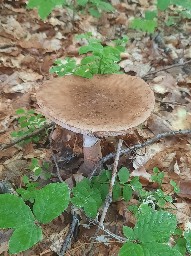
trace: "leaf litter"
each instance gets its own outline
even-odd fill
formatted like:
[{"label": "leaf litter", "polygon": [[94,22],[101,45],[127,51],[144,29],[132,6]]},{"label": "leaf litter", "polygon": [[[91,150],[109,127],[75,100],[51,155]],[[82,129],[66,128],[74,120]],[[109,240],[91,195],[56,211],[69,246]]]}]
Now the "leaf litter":
[{"label": "leaf litter", "polygon": [[[26,10],[23,6],[23,1],[19,0],[14,3],[4,1],[0,33],[0,51],[1,55],[0,78],[1,93],[0,98],[0,143],[8,143],[10,139],[10,134],[16,127],[14,112],[17,106],[31,108],[36,108],[35,91],[43,81],[50,78],[49,69],[56,58],[63,58],[68,55],[75,56],[79,61],[78,52],[79,44],[75,42],[74,35],[83,32],[91,32],[95,36],[103,39],[105,44],[109,44],[110,40],[126,33],[130,38],[130,42],[127,46],[126,51],[120,64],[125,73],[145,77],[152,72],[171,65],[191,58],[191,38],[190,34],[191,28],[189,23],[182,24],[185,33],[178,33],[171,27],[162,35],[163,45],[154,40],[157,35],[153,34],[153,39],[143,33],[130,30],[129,25],[136,12],[144,12],[145,8],[153,9],[152,3],[148,6],[148,1],[142,0],[127,1],[127,3],[122,3],[116,0],[111,2],[117,7],[117,12],[110,14],[105,14],[98,20],[86,14],[74,16],[73,25],[71,21],[71,14],[63,9],[56,8],[44,24],[34,10]],[[148,82],[155,93],[156,103],[154,112],[144,125],[149,129],[138,128],[129,140],[129,136],[124,137],[124,141],[128,144],[132,143],[140,143],[156,134],[166,131],[191,128],[191,94],[190,90],[191,78],[191,65],[186,65],[162,71],[148,77]],[[143,178],[142,184],[148,187],[152,169],[156,166],[165,172],[165,176],[168,182],[172,177],[180,186],[180,192],[177,197],[174,210],[179,223],[189,227],[191,190],[191,154],[189,138],[174,138],[170,140],[161,141],[131,154],[129,163],[124,159],[120,162],[129,166],[132,176],[139,176]],[[52,135],[53,144],[52,149],[60,155],[60,169],[62,177],[67,180],[71,188],[77,180],[81,180],[82,176],[78,172],[79,167],[82,160],[82,140],[81,136],[61,130],[57,127]],[[32,157],[40,157],[51,160],[51,152],[49,148],[42,145],[23,149],[15,145],[1,153],[0,174],[0,180],[7,180],[16,187],[21,186],[21,176],[29,174],[27,168]],[[55,243],[61,243],[70,223],[69,212],[53,221],[45,231],[46,237],[44,241],[21,255],[54,255],[52,251],[55,251]],[[115,232],[119,233],[124,223],[134,227],[135,218],[127,208],[127,203],[120,201],[114,203],[109,212],[106,225]],[[90,227],[89,232],[85,229],[78,234],[78,241],[73,243],[66,255],[82,255],[83,251],[88,252],[88,248],[95,233],[94,229]],[[120,246],[116,243],[110,243],[110,246],[104,245],[103,240],[107,245],[107,237],[101,234],[96,237],[97,243],[94,247],[94,255],[117,255]],[[102,145],[104,156],[115,150],[115,141],[104,139]],[[6,231],[0,234],[1,253],[7,254],[7,243],[9,235]],[[51,181],[57,181],[56,173],[53,167]],[[77,156],[66,162],[66,158],[73,154]],[[164,46],[170,49],[170,55],[165,53]],[[136,200],[132,199],[128,204],[137,204]],[[166,184],[166,190],[170,189]]]}]

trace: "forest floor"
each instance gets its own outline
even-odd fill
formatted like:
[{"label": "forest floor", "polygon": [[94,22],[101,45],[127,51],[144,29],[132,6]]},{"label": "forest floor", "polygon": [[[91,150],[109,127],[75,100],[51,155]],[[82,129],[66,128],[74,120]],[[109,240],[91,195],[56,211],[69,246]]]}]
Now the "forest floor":
[{"label": "forest floor", "polygon": [[[106,46],[111,40],[121,38],[124,34],[130,38],[120,64],[121,68],[125,73],[143,78],[150,86],[155,94],[156,101],[155,108],[149,119],[145,122],[143,127],[139,127],[128,135],[123,137],[125,147],[140,143],[160,133],[180,130],[191,129],[191,63],[187,62],[191,59],[191,20],[183,20],[173,26],[165,26],[165,15],[161,15],[158,31],[151,35],[130,29],[129,24],[132,18],[148,9],[153,9],[152,1],[140,0],[121,2],[117,0],[113,1],[116,7],[116,13],[105,14],[99,19],[94,18],[87,14],[75,15],[73,21],[70,13],[64,9],[55,9],[45,22],[40,19],[36,10],[26,10],[26,4],[24,0],[12,1],[0,1],[1,18],[0,35],[0,84],[1,88],[0,101],[0,144],[9,144],[12,139],[11,133],[18,130],[16,110],[21,108],[38,110],[36,99],[36,92],[41,84],[52,76],[48,71],[56,59],[68,56],[80,59],[78,55],[79,42],[75,42],[75,34],[90,32],[96,37],[101,38]],[[163,189],[166,193],[171,193],[169,182],[172,178],[179,185],[180,191],[179,195],[173,194],[178,223],[183,229],[190,224],[191,204],[191,137],[173,136],[149,145],[145,148],[133,151],[130,155],[122,157],[119,162],[119,166],[127,166],[131,173],[131,177],[140,176],[143,187],[150,186],[150,179],[153,168],[157,167],[165,173]],[[67,163],[59,165],[61,177],[72,187],[74,183],[83,177],[79,172],[79,167],[83,160],[82,155],[82,136],[57,127],[51,134],[52,145],[51,149],[47,137],[36,144],[31,142],[23,146],[15,145],[0,152],[0,180],[8,182],[15,189],[23,186],[22,178],[25,174],[33,180],[34,176],[29,169],[31,159],[36,158],[41,162],[46,161],[50,163],[51,178],[47,181],[40,177],[38,181],[42,184],[59,181],[53,159],[51,154],[52,150],[59,156],[66,158],[72,156]],[[82,213],[79,230],[65,256],[91,255],[98,256],[106,255],[113,256],[117,255],[121,244],[111,239],[108,243],[104,242],[102,230],[96,238],[95,234],[97,227],[89,223]],[[70,210],[49,224],[43,226],[44,240],[31,249],[16,255],[57,255],[57,245],[63,242],[70,226],[71,218]],[[127,209],[127,203],[121,200],[111,204],[105,220],[105,226],[118,235],[122,235],[122,226],[129,222],[133,227],[135,220]],[[0,231],[0,255],[8,255],[8,242],[11,230]],[[102,141],[103,156],[116,151],[117,139],[106,139]],[[112,162],[104,166],[109,168]]]}]

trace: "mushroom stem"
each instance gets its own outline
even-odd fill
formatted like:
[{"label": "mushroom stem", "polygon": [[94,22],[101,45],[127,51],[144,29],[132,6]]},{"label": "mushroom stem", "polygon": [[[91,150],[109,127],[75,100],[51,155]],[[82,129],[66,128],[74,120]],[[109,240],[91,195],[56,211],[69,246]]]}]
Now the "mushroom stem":
[{"label": "mushroom stem", "polygon": [[98,163],[102,156],[101,150],[100,141],[99,139],[93,136],[85,135],[83,135],[83,146],[84,160],[84,164],[82,165],[83,173],[88,175],[90,172],[95,166]]}]

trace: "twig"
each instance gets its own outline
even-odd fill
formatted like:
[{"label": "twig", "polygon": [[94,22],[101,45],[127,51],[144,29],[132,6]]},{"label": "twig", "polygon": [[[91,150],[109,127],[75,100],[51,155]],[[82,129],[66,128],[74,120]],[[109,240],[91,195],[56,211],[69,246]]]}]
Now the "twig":
[{"label": "twig", "polygon": [[72,220],[72,224],[71,222],[70,228],[64,241],[61,247],[60,251],[58,255],[60,256],[64,256],[66,251],[67,251],[67,250],[71,243],[71,239],[72,239],[76,228],[79,224],[80,219],[78,213],[77,215],[77,211],[74,209],[73,208]]},{"label": "twig", "polygon": [[[172,131],[159,134],[148,140],[142,143],[136,144],[126,149],[121,150],[120,155],[120,156],[124,154],[130,153],[132,151],[143,148],[149,145],[153,144],[158,141],[165,138],[170,137],[181,135],[187,135],[191,134],[191,129],[186,130]],[[103,164],[104,163],[113,158],[116,156],[116,153],[110,153],[101,159],[101,160],[96,166],[92,172],[90,179],[96,174],[98,168],[99,170]]]},{"label": "twig", "polygon": [[158,70],[150,72],[141,78],[146,78],[148,76],[153,75],[159,72],[168,70],[169,69],[176,67],[183,66],[189,63],[191,63],[191,60],[190,60],[188,61],[187,61],[181,64],[182,63],[178,64],[174,64],[170,66],[168,66],[164,68],[162,68]]},{"label": "twig", "polygon": [[114,163],[113,166],[112,177],[110,182],[109,191],[109,192],[106,198],[102,214],[100,219],[99,226],[103,226],[103,225],[105,218],[106,215],[109,207],[112,201],[112,195],[113,187],[115,183],[117,173],[117,169],[120,155],[120,153],[123,141],[122,139],[119,139],[118,146],[117,145],[117,150]]},{"label": "twig", "polygon": [[60,169],[57,162],[56,156],[52,151],[52,156],[54,163],[56,167],[58,179],[59,179],[62,184],[64,181],[61,176],[60,173]]},{"label": "twig", "polygon": [[46,129],[51,127],[52,125],[53,127],[53,123],[49,123],[51,124],[46,124],[42,127],[29,134],[18,139],[11,142],[12,143],[6,144],[0,144],[0,150],[4,150],[9,148],[15,145],[16,144],[17,144],[24,140],[32,137],[37,135],[42,132]]}]

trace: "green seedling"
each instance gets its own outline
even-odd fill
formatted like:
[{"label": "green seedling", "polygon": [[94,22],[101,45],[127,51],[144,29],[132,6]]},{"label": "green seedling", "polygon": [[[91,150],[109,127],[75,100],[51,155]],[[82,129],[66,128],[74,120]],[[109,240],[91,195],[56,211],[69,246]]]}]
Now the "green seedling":
[{"label": "green seedling", "polygon": [[76,63],[75,59],[69,58],[68,57],[63,60],[56,60],[55,65],[50,69],[50,73],[55,73],[59,76],[70,75],[72,74],[86,78],[92,78],[96,74],[107,74],[120,73],[120,67],[118,63],[121,59],[120,54],[125,51],[125,46],[129,38],[124,37],[120,40],[113,41],[111,46],[103,46],[100,40],[92,37],[91,33],[86,33],[88,34],[83,34],[76,37],[79,40],[83,39],[86,40],[86,45],[82,46],[79,50],[79,54],[89,54],[82,59],[80,64]]},{"label": "green seedling", "polygon": [[[32,109],[30,110],[18,109],[17,111],[16,109],[16,114],[19,116],[18,121],[18,131],[15,131],[11,133],[11,136],[18,139],[31,134],[32,133],[37,129],[38,129],[44,126],[46,122],[46,120],[42,115],[37,113],[33,110]],[[40,139],[41,138],[37,135],[36,135],[24,140],[24,143],[35,142],[33,143],[38,143]]]},{"label": "green seedling", "polygon": [[33,204],[32,209],[24,202],[22,198],[12,194],[1,194],[0,197],[0,228],[5,229],[9,228],[13,229],[13,233],[10,238],[9,243],[9,254],[15,254],[24,251],[30,248],[38,242],[42,240],[42,229],[39,224],[46,224],[50,222],[61,214],[68,206],[70,198],[70,192],[68,187],[66,183],[55,183],[47,185],[41,189],[36,190],[31,192],[31,198],[33,198]]},{"label": "green seedling", "polygon": [[139,208],[139,212],[136,224],[134,228],[132,228],[125,226],[123,228],[123,232],[127,239],[127,241],[121,248],[119,252],[119,256],[135,256],[156,255],[181,256],[182,254],[175,248],[171,247],[168,243],[176,228],[177,224],[176,218],[174,215],[162,210],[158,211],[154,210],[147,206],[143,206],[142,208]]},{"label": "green seedling", "polygon": [[161,186],[163,182],[164,176],[164,172],[162,172],[156,167],[154,167],[153,170],[153,175],[151,176],[151,180],[156,183],[161,187]]},{"label": "green seedling", "polygon": [[55,7],[60,7],[64,6],[66,8],[72,9],[74,13],[76,13],[82,11],[80,10],[85,8],[85,11],[89,12],[90,14],[91,15],[97,18],[99,18],[100,17],[102,12],[112,12],[115,10],[113,6],[108,2],[101,0],[76,0],[69,2],[65,0],[48,0],[50,1],[44,0],[29,0],[28,5],[27,3],[27,8],[32,9],[32,8],[36,8],[38,9],[38,13],[41,19],[45,20]]}]

